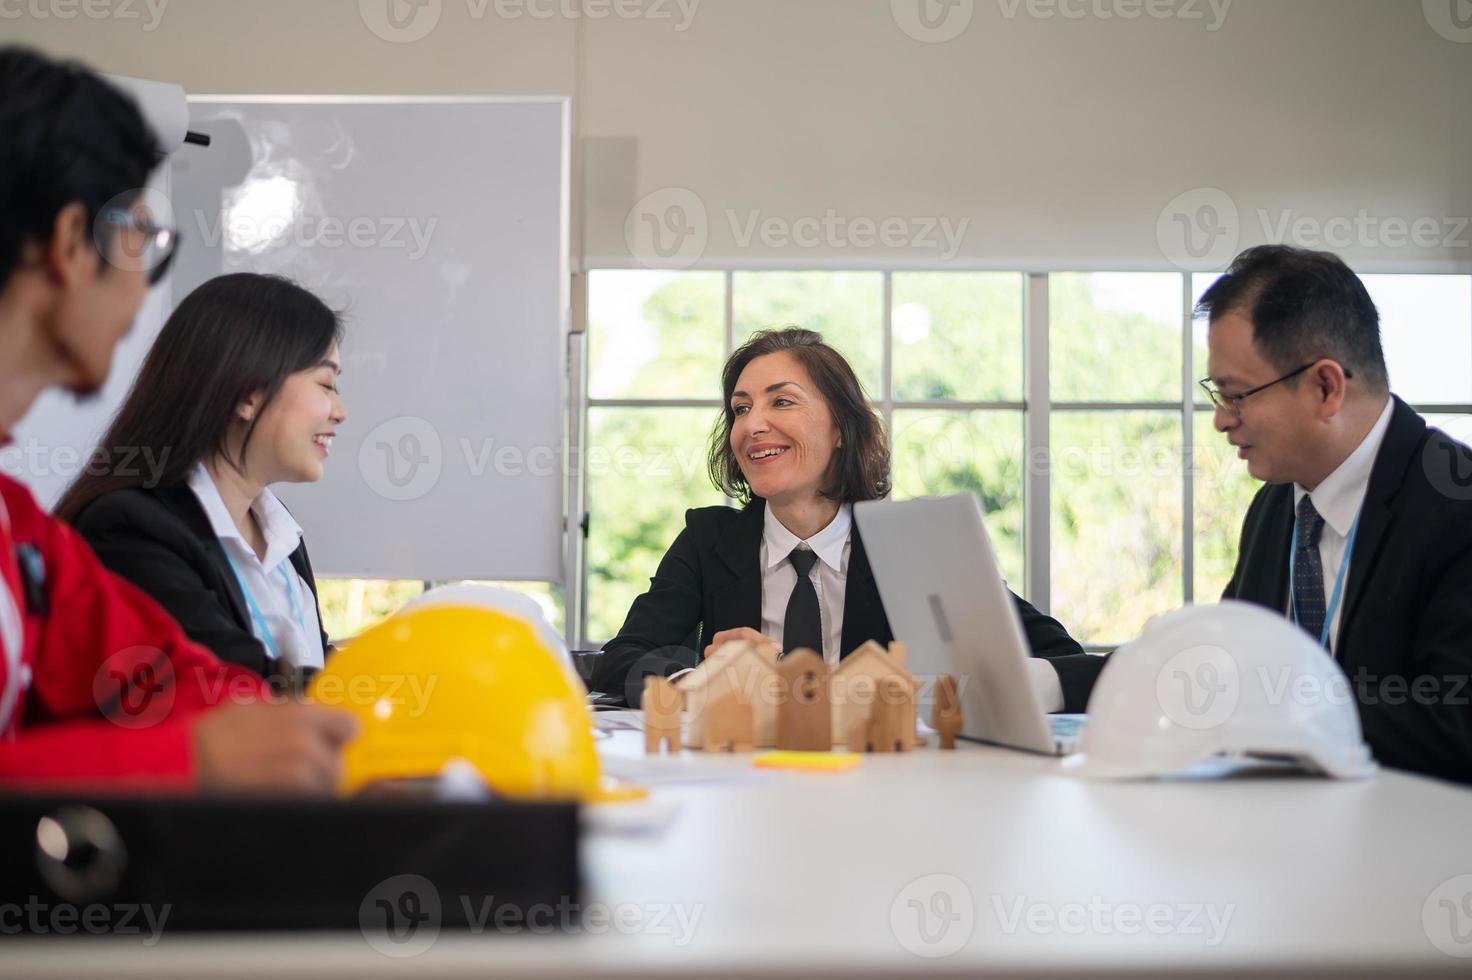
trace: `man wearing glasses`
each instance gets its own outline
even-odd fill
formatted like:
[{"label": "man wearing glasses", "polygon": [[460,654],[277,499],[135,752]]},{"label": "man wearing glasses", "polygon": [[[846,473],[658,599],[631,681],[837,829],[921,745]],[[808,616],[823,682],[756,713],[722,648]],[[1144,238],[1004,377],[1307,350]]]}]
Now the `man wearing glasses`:
[{"label": "man wearing glasses", "polygon": [[1364,735],[1382,764],[1472,783],[1472,494],[1472,452],[1433,428],[1390,391],[1376,308],[1359,278],[1336,256],[1284,246],[1263,246],[1243,252],[1200,300],[1196,315],[1208,317],[1209,377],[1201,382],[1216,408],[1214,421],[1256,478],[1265,482],[1245,516],[1236,569],[1223,597],[1254,602],[1289,616],[1340,663],[1358,700]]},{"label": "man wearing glasses", "polygon": [[[0,788],[100,784],[109,788],[329,791],[338,779],[341,746],[355,730],[352,715],[327,708],[268,703],[255,675],[221,664],[210,651],[193,643],[153,599],[105,569],[78,535],[42,511],[22,484],[0,475]],[[0,47],[0,447],[43,390],[53,387],[84,395],[97,391],[107,379],[115,349],[174,252],[175,234],[152,217],[143,187],[161,155],[135,104],[87,69],[16,48]]]}]

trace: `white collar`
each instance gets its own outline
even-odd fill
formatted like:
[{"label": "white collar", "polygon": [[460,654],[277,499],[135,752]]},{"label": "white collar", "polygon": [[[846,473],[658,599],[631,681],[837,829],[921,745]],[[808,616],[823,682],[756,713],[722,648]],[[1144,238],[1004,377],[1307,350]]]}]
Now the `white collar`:
[{"label": "white collar", "polygon": [[[303,534],[301,527],[269,488],[263,488],[261,493],[251,505],[251,510],[256,516],[267,544],[266,556],[261,562],[263,569],[268,573],[297,549]],[[198,499],[216,536],[223,542],[231,540],[237,542],[243,552],[253,555],[253,549],[240,533],[223,501],[214,480],[202,462],[196,465],[189,478],[188,485]]]},{"label": "white collar", "polygon": [[773,568],[788,558],[791,552],[801,544],[805,544],[827,565],[836,572],[843,573],[843,550],[848,542],[852,525],[852,505],[843,504],[834,519],[823,529],[804,541],[791,532],[774,515],[769,505],[765,507],[763,541],[766,547],[765,571]]},{"label": "white collar", "polygon": [[[1394,398],[1387,398],[1387,403],[1376,423],[1359,445],[1311,494],[1314,508],[1339,535],[1347,536],[1363,502],[1374,465],[1393,413]],[[1308,491],[1295,482],[1294,487],[1295,511]]]}]

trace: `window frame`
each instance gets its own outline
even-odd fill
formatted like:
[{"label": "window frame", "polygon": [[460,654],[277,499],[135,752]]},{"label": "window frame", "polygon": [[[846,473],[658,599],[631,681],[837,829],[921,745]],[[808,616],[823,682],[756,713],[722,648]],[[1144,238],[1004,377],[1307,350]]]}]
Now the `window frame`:
[{"label": "window frame", "polygon": [[[1023,459],[1050,458],[1052,413],[1154,411],[1176,414],[1181,426],[1183,461],[1194,460],[1197,413],[1213,413],[1212,405],[1197,400],[1193,272],[1167,266],[1126,269],[1083,269],[859,268],[817,264],[801,270],[782,265],[688,270],[724,273],[724,359],[735,349],[734,284],[736,272],[868,272],[883,275],[881,330],[881,389],[872,402],[892,435],[895,410],[922,410],[936,412],[1021,411],[1023,419]],[[1052,401],[1049,363],[1051,277],[1056,274],[1117,272],[1171,273],[1180,279],[1181,361],[1179,399],[1166,401],[1108,402]],[[914,272],[1004,272],[1018,274],[1023,292],[1023,401],[910,401],[894,398],[893,276]],[[720,408],[720,399],[593,398],[588,394],[587,346],[589,323],[588,286],[591,275],[630,269],[600,266],[580,273],[575,290],[569,434],[573,460],[582,458],[590,408]],[[1040,611],[1051,611],[1051,474],[1048,467],[1023,466],[1025,595]],[[566,620],[569,644],[575,649],[587,645],[587,583],[586,543],[590,518],[586,473],[570,466],[568,527],[582,530],[569,535]],[[1183,464],[1180,490],[1183,518],[1181,594],[1186,605],[1194,602],[1196,528],[1194,467]],[[1423,414],[1472,415],[1472,403],[1417,403],[1411,407]],[[1091,643],[1084,646],[1093,653],[1113,650],[1119,643]]]}]

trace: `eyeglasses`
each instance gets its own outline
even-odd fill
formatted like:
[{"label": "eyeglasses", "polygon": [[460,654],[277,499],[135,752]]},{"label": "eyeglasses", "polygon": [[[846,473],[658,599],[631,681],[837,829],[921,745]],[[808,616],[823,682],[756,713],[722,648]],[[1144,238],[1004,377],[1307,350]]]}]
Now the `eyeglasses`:
[{"label": "eyeglasses", "polygon": [[126,234],[119,235],[116,250],[103,249],[110,263],[119,268],[134,271],[147,271],[149,286],[154,285],[163,278],[171,264],[177,249],[179,234],[176,229],[155,224],[146,214],[111,208],[99,215],[99,219],[124,231],[138,232],[142,240]]},{"label": "eyeglasses", "polygon": [[[1320,358],[1303,365],[1274,380],[1239,393],[1228,394],[1213,386],[1210,378],[1202,379],[1198,383],[1216,407],[1239,417],[1241,416],[1241,403],[1244,399],[1291,379],[1308,370],[1325,358]],[[1354,374],[1347,368],[1343,369],[1345,378],[1350,379]]]}]

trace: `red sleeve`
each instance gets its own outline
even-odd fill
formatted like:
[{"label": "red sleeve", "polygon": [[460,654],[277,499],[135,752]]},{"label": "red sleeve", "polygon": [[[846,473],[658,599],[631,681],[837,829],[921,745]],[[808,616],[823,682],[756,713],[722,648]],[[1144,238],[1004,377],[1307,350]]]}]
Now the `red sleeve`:
[{"label": "red sleeve", "polygon": [[73,720],[23,728],[16,740],[0,743],[0,784],[37,787],[88,786],[111,789],[192,790],[195,785],[190,738],[193,726],[181,723],[161,724],[145,730],[125,731],[105,719]]},{"label": "red sleeve", "polygon": [[36,547],[44,563],[46,614],[25,613],[25,660],[30,666],[31,684],[14,738],[0,741],[0,782],[84,782],[186,789],[194,784],[191,719],[202,711],[233,701],[253,701],[263,695],[263,681],[252,673],[223,664],[210,651],[190,641],[175,621],[144,592],[106,570],[75,531],[41,511],[23,488],[7,481],[5,499],[11,523],[7,552],[22,544]]}]

